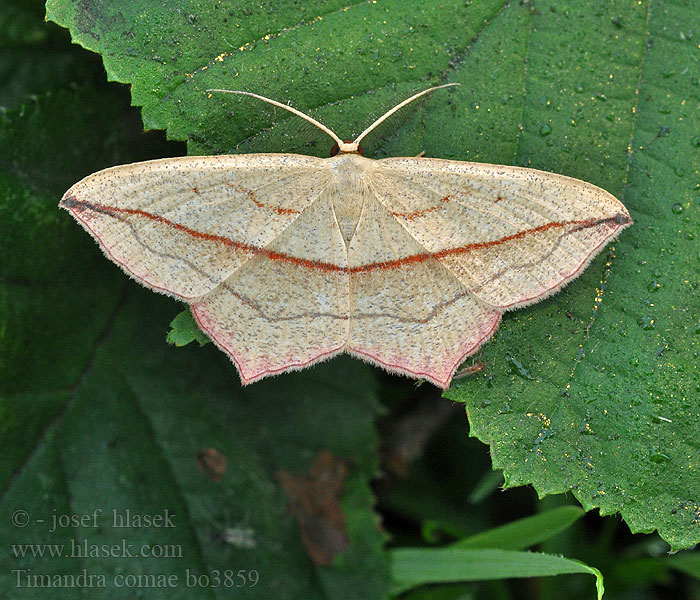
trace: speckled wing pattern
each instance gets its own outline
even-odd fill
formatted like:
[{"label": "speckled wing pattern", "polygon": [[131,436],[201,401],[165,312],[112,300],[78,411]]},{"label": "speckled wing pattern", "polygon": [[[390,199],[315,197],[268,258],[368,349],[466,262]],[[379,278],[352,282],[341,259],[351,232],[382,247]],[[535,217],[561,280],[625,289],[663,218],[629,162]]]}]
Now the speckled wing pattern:
[{"label": "speckled wing pattern", "polygon": [[168,158],[107,169],[87,177],[67,191],[60,203],[97,239],[105,254],[144,285],[187,301],[199,325],[235,363],[245,384],[269,375],[302,368],[344,351],[399,373],[447,387],[458,365],[494,333],[504,311],[540,300],[575,278],[604,244],[632,222],[624,206],[606,191],[581,181],[528,169],[423,158],[366,159],[356,154],[343,154],[328,159],[280,154]]}]

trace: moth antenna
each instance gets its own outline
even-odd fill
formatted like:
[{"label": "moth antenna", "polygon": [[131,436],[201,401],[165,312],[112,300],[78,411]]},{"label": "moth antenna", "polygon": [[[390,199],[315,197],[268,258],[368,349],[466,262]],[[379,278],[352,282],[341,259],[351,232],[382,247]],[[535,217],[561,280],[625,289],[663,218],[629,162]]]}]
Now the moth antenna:
[{"label": "moth antenna", "polygon": [[304,119],[324,132],[332,138],[343,152],[355,151],[355,148],[348,150],[348,147],[353,145],[344,142],[332,131],[327,127],[318,121],[298,110],[290,106],[257,94],[245,91],[239,91],[219,89],[207,89],[206,92],[216,92],[236,94],[249,96],[260,100],[288,111]]},{"label": "moth antenna", "polygon": [[359,145],[362,139],[385,120],[408,104],[424,95],[439,89],[461,85],[458,83],[448,83],[427,89],[413,95],[391,109],[386,113],[375,121],[368,127],[355,139],[354,144]]}]

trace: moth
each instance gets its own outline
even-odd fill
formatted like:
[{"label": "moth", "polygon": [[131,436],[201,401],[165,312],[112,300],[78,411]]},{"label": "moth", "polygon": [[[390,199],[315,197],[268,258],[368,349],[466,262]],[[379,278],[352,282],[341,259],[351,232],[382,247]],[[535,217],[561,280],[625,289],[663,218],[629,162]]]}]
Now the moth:
[{"label": "moth", "polygon": [[197,323],[234,362],[244,385],[270,375],[304,368],[344,352],[389,370],[447,388],[458,366],[494,334],[505,311],[523,307],[547,297],[578,276],[599,251],[633,221],[623,204],[602,188],[568,177],[527,168],[419,157],[372,159],[362,156],[360,142],[375,127],[409,103],[443,86],[434,87],[411,96],[379,118],[352,142],[345,142],[321,123],[291,107],[247,91],[207,90],[251,96],[299,115],[326,133],[336,144],[337,153],[328,159],[294,154],[250,154],[169,158],[108,168],[85,178],[67,190],[60,203],[96,240],[105,254],[144,286],[187,302]]}]

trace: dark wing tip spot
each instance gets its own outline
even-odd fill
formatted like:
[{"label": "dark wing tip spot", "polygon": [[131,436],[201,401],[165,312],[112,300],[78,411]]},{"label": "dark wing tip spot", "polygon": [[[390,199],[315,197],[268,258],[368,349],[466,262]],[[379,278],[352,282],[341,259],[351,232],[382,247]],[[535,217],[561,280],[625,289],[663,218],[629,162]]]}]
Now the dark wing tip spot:
[{"label": "dark wing tip spot", "polygon": [[75,208],[78,204],[77,198],[72,195],[68,196],[64,196],[59,203],[59,206],[70,209],[71,208]]}]

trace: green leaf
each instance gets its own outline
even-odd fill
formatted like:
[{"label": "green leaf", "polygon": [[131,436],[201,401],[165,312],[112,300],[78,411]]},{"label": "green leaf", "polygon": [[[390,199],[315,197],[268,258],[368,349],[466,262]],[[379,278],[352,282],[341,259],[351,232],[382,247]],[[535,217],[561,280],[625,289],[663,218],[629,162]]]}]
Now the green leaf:
[{"label": "green leaf", "polygon": [[492,548],[520,550],[536,545],[551,538],[568,527],[583,516],[581,509],[571,506],[566,506],[553,509],[534,516],[523,518],[499,527],[488,530],[460,540],[451,545],[452,548]]},{"label": "green leaf", "polygon": [[309,112],[345,138],[380,108],[396,103],[398,92],[423,86],[426,80],[438,81],[458,61],[473,39],[504,5],[502,0],[490,0],[469,5],[462,0],[453,0],[437,5],[416,0],[344,3],[338,0],[322,0],[300,3],[290,0],[266,4],[249,0],[228,7],[212,0],[190,4],[175,12],[166,4],[140,2],[88,4],[63,0],[47,1],[47,18],[69,28],[74,41],[102,55],[109,78],[132,85],[132,103],[141,106],[146,128],[167,128],[170,139],[189,140],[191,152],[223,153],[270,124],[260,103],[243,102],[221,95],[212,97],[207,88],[250,89]]},{"label": "green leaf", "polygon": [[431,583],[463,582],[526,577],[537,577],[578,573],[593,574],[596,578],[597,598],[601,600],[604,592],[603,577],[599,571],[580,562],[560,557],[538,553],[490,549],[471,550],[458,548],[436,549],[417,549],[392,549],[392,576],[395,583],[394,594],[398,594],[414,587]]},{"label": "green leaf", "polygon": [[469,495],[469,503],[476,504],[482,502],[503,485],[503,477],[501,471],[490,471],[483,475]]},{"label": "green leaf", "polygon": [[532,484],[540,495],[571,490],[587,510],[598,506],[603,514],[620,512],[634,533],[657,531],[675,550],[700,542],[698,451],[696,442],[700,421],[697,363],[700,323],[698,288],[700,109],[697,42],[689,24],[700,20],[700,6],[673,5],[655,0],[598,2],[594,0],[531,3],[395,0],[381,2],[239,3],[229,9],[214,1],[193,3],[178,12],[164,4],[48,1],[47,16],[70,29],[74,41],[103,55],[109,77],[132,85],[132,102],[141,106],[146,127],[167,128],[170,138],[188,140],[191,152],[225,152],[271,125],[263,107],[207,94],[207,88],[246,88],[286,101],[320,119],[344,137],[411,88],[448,80],[463,83],[456,91],[434,95],[381,151],[406,156],[425,151],[428,156],[527,165],[585,179],[618,195],[629,208],[636,223],[564,291],[536,306],[507,315],[499,332],[483,351],[486,373],[454,386],[447,396],[466,403],[473,435],[491,446],[494,466],[503,470],[507,486]]},{"label": "green leaf", "polygon": [[191,314],[187,309],[177,314],[175,318],[170,323],[170,329],[166,338],[167,342],[173,344],[178,347],[184,346],[196,340],[201,347],[210,342],[210,340],[206,334],[199,329]]},{"label": "green leaf", "polygon": [[[381,597],[388,588],[388,566],[368,484],[377,467],[374,419],[379,410],[372,369],[347,358],[305,372],[242,389],[228,358],[212,346],[179,348],[165,345],[162,334],[178,304],[139,287],[103,257],[96,246],[57,205],[61,193],[84,173],[133,158],[123,150],[132,132],[120,125],[126,121],[119,95],[85,91],[49,95],[20,110],[1,115],[0,145],[0,239],[3,261],[0,276],[0,487],[0,536],[10,546],[0,557],[2,590],[26,586],[27,576],[92,574],[101,598],[124,597],[124,589],[170,598],[248,597],[307,598]],[[330,566],[314,566],[302,544],[299,527],[278,481],[280,471],[303,475],[324,450],[351,465],[339,499],[350,545]],[[172,527],[118,526],[111,511],[122,515],[171,515]],[[225,457],[228,465],[219,483],[198,465],[197,456],[210,447]],[[171,583],[149,589],[143,579],[129,587],[121,576],[161,576]],[[32,556],[41,543],[72,556],[61,558]],[[63,585],[52,598],[79,597],[87,584],[74,587]],[[64,515],[69,520],[54,529],[53,519]]]}]

